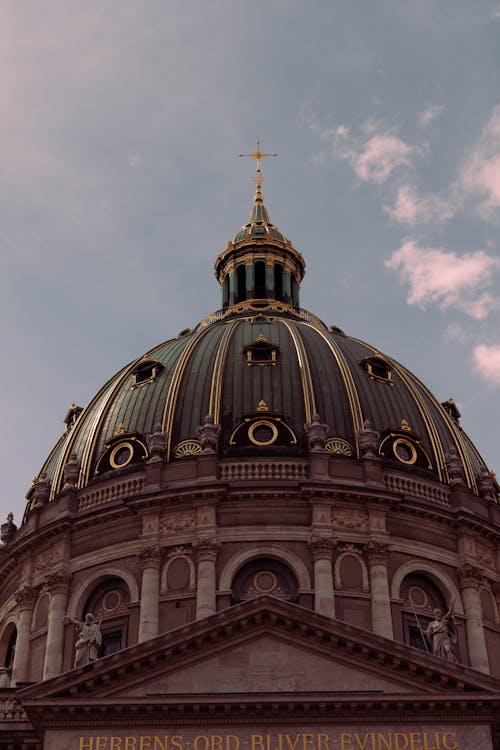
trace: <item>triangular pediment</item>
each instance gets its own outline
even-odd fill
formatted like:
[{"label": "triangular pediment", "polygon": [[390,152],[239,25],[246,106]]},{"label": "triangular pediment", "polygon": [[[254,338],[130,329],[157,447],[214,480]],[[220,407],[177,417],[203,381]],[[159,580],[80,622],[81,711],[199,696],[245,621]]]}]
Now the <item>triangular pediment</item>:
[{"label": "triangular pediment", "polygon": [[360,694],[378,696],[399,694],[496,693],[496,681],[467,668],[453,664],[287,602],[264,596],[207,617],[79,669],[73,670],[53,679],[25,689],[22,693],[24,703],[83,699],[87,701],[158,698],[186,695],[271,695],[304,693],[334,695]]}]

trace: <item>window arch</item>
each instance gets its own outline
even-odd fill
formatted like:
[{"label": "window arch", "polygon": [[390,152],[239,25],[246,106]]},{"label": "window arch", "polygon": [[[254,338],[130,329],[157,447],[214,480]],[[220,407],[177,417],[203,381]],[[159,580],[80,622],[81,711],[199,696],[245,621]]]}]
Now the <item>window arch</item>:
[{"label": "window arch", "polygon": [[98,656],[102,657],[121,650],[127,646],[128,617],[130,600],[130,592],[126,583],[121,578],[113,577],[100,582],[87,599],[81,615],[82,619],[88,613],[92,613],[96,621],[101,621],[102,644]]},{"label": "window arch", "polygon": [[283,300],[283,267],[281,263],[274,263],[274,288],[275,292],[274,295],[276,300],[281,301]]},{"label": "window arch", "polygon": [[13,664],[17,638],[17,629],[15,624],[11,621],[6,627],[0,639],[0,665],[5,667],[11,669]]},{"label": "window arch", "polygon": [[254,265],[255,282],[255,298],[259,299],[263,299],[267,297],[266,290],[266,269],[265,262],[261,260],[257,260]]},{"label": "window arch", "polygon": [[227,272],[224,278],[222,289],[222,307],[225,308],[229,305],[229,275]]},{"label": "window arch", "polygon": [[433,618],[434,609],[438,609],[444,614],[448,609],[448,605],[442,593],[438,587],[430,578],[419,572],[414,572],[407,575],[403,580],[401,585],[400,596],[402,603],[403,631],[405,643],[425,651],[429,650],[429,644],[425,642],[422,633],[426,628]]},{"label": "window arch", "polygon": [[236,271],[237,291],[236,295],[237,297],[237,302],[243,302],[246,298],[246,270],[245,265],[238,265]]},{"label": "window arch", "polygon": [[266,594],[287,600],[296,601],[298,596],[298,581],[291,569],[280,561],[273,558],[264,557],[251,560],[240,568],[234,577],[232,584],[232,598],[235,603]]}]

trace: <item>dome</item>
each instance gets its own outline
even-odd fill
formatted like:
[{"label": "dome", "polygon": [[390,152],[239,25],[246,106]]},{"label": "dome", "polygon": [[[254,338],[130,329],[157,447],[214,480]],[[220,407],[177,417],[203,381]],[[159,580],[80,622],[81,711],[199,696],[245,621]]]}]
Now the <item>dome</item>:
[{"label": "dome", "polygon": [[[333,457],[354,465],[363,457],[362,436],[365,425],[379,435],[378,455],[385,466],[414,477],[421,476],[446,485],[450,484],[450,451],[459,465],[465,484],[477,493],[478,480],[484,463],[460,425],[458,410],[451,400],[441,404],[409,370],[375,347],[347,335],[334,326],[328,328],[312,314],[272,300],[264,307],[250,304],[232,306],[220,316],[211,315],[196,327],[151,349],[112,377],[69,427],[41,470],[51,482],[53,498],[61,491],[67,462],[76,456],[81,468],[79,484],[81,488],[117,473],[131,470],[147,458],[147,437],[159,430],[167,433],[166,462],[181,462],[202,452],[198,432],[208,414],[221,426],[218,448],[220,459],[239,457],[308,456],[307,425],[316,413],[325,427],[325,449]],[[266,439],[238,428],[254,421],[272,431]],[[286,425],[287,435],[279,436],[271,426]],[[120,446],[131,446],[135,449],[120,451]]]},{"label": "dome", "polygon": [[[307,457],[311,447],[310,432],[322,431],[320,449],[343,464],[342,472],[356,471],[367,452],[388,469],[416,478],[421,477],[448,487],[457,483],[490,499],[495,499],[498,486],[460,424],[460,413],[452,398],[440,403],[418,378],[396,360],[334,326],[327,327],[318,317],[300,307],[299,292],[306,265],[301,255],[271,221],[262,194],[261,160],[270,155],[258,148],[249,155],[257,161],[255,193],[249,219],[216,260],[215,271],[222,290],[222,308],[203,319],[194,329],[185,329],[177,337],[156,346],[118,372],[99,391],[85,410],[72,405],[65,418],[67,429],[41,469],[42,489],[53,500],[65,485],[65,474],[78,466],[78,489],[134,471],[149,458],[148,440],[165,435],[165,462],[175,464],[203,454],[203,431],[207,421],[217,433],[217,453],[220,460],[239,458]],[[35,482],[28,494],[27,513],[36,505]]]}]

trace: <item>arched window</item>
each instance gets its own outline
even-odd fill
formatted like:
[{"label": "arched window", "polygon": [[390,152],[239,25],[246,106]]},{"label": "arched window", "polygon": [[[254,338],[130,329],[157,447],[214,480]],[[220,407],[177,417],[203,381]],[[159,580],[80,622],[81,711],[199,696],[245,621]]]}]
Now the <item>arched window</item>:
[{"label": "arched window", "polygon": [[274,263],[274,279],[275,299],[281,301],[283,300],[283,266],[279,263]]},{"label": "arched window", "polygon": [[244,265],[239,265],[236,270],[237,272],[237,302],[243,302],[246,298],[246,269]]},{"label": "arched window", "polygon": [[255,279],[255,298],[260,299],[266,298],[266,269],[264,261],[256,261],[254,265]]},{"label": "arched window", "polygon": [[448,606],[442,593],[431,579],[418,573],[412,573],[404,578],[401,587],[400,596],[403,601],[402,611],[404,640],[408,645],[427,651],[431,649],[431,644],[424,640],[422,633],[433,619],[434,610],[439,609],[442,614],[446,613]]},{"label": "arched window", "polygon": [[5,667],[11,669],[13,664],[15,650],[17,638],[17,629],[13,623],[7,626],[0,640],[0,664]]},{"label": "arched window", "polygon": [[300,306],[299,305],[298,292],[298,288],[296,280],[294,274],[292,274],[291,277],[291,289],[292,305],[296,307]]},{"label": "arched window", "polygon": [[130,592],[125,582],[117,576],[106,580],[99,584],[89,597],[81,614],[82,619],[88,613],[93,613],[95,621],[101,621],[102,644],[98,656],[102,657],[121,650],[127,646],[127,633]]},{"label": "arched window", "polygon": [[229,305],[229,274],[225,274],[222,290],[222,307],[225,308]]},{"label": "arched window", "polygon": [[287,565],[273,558],[260,558],[251,561],[244,565],[235,575],[232,585],[232,597],[234,603],[264,595],[269,595],[288,600],[296,601],[298,597],[298,583],[294,574]]}]

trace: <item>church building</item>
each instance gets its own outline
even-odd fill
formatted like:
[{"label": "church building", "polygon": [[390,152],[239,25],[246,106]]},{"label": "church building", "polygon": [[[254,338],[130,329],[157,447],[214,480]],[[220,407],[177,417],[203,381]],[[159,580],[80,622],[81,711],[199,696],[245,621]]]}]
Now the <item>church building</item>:
[{"label": "church building", "polygon": [[262,196],[261,161],[266,155],[257,144],[256,193],[248,220],[215,260],[215,275],[221,290],[221,308],[133,361],[108,380],[85,408],[73,404],[66,413],[64,431],[28,492],[26,509],[18,528],[10,515],[0,530],[0,749],[5,750],[496,750],[500,747],[500,513],[498,484],[462,427],[460,413],[452,398],[441,403],[412,372],[388,355],[324,322],[300,306],[300,289],[305,270],[304,257],[272,222]]}]

